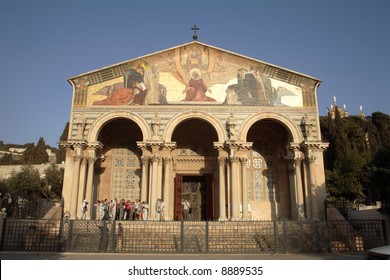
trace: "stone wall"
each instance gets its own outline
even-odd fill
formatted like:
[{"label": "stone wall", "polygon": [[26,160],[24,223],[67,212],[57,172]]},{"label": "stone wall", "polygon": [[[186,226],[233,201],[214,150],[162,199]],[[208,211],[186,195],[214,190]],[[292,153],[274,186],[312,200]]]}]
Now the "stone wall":
[{"label": "stone wall", "polygon": [[[11,176],[12,172],[20,172],[21,169],[23,165],[0,165],[0,179],[5,179]],[[48,163],[47,164],[43,164],[33,165],[32,166],[39,171],[40,175],[43,175],[45,170],[52,164]],[[60,168],[64,168],[64,164],[55,164]]]}]

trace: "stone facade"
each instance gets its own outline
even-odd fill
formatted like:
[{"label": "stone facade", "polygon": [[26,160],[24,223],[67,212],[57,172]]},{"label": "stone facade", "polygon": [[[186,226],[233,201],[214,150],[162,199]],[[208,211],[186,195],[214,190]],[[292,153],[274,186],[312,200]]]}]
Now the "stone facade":
[{"label": "stone facade", "polygon": [[[182,218],[182,199],[190,200],[195,212],[191,218],[199,220],[324,219],[324,201],[326,193],[323,158],[323,151],[328,147],[321,139],[316,92],[321,80],[198,42],[192,42],[180,46],[80,75],[69,79],[73,89],[73,97],[70,120],[69,139],[61,144],[67,149],[63,193],[66,209],[73,218],[81,216],[81,205],[84,198],[93,203],[100,199],[139,199],[150,204],[150,220],[158,217],[154,207],[157,198],[162,198],[166,205],[166,220],[178,220]],[[95,214],[91,211],[89,218]]]}]

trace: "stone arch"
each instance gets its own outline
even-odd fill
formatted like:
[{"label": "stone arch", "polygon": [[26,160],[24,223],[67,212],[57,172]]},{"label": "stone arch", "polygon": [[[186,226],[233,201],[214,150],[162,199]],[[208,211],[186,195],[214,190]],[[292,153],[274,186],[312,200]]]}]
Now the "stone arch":
[{"label": "stone arch", "polygon": [[171,120],[167,123],[166,128],[163,135],[163,139],[167,142],[171,142],[173,133],[175,128],[182,122],[189,119],[194,118],[203,120],[213,126],[217,133],[218,137],[218,142],[224,142],[226,139],[226,135],[225,130],[221,122],[215,117],[205,113],[196,111],[191,111],[179,115],[175,117],[171,118]]},{"label": "stone arch", "polygon": [[266,113],[262,113],[256,114],[250,117],[244,121],[242,125],[240,137],[243,141],[247,141],[247,135],[249,130],[252,126],[254,124],[259,121],[266,119],[270,119],[275,120],[275,121],[280,123],[285,126],[287,130],[291,133],[292,137],[292,142],[297,143],[301,143],[304,139],[301,131],[297,125],[289,118],[283,115],[277,113],[273,113],[267,112]]},{"label": "stone arch", "polygon": [[143,141],[145,141],[151,137],[149,127],[147,123],[144,119],[137,115],[129,112],[122,111],[116,112],[110,112],[103,115],[97,118],[92,124],[88,134],[88,142],[93,142],[97,141],[100,132],[104,125],[109,121],[111,121],[117,119],[127,119],[135,122],[140,128],[142,132],[143,137]]}]

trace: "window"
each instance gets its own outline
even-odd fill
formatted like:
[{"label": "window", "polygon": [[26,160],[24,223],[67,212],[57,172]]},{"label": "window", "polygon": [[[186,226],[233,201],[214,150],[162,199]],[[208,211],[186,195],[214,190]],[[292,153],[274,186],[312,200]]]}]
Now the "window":
[{"label": "window", "polygon": [[262,145],[253,147],[248,153],[247,169],[248,199],[261,201],[262,200],[267,200],[271,199],[270,194],[272,194],[275,181],[274,176],[273,165],[273,152],[272,148],[266,145]]},{"label": "window", "polygon": [[133,200],[137,198],[140,199],[140,182],[141,174],[140,159],[137,153],[137,147],[123,147],[119,148],[113,148],[113,161],[112,190],[112,194],[113,198],[123,199],[122,198]]}]

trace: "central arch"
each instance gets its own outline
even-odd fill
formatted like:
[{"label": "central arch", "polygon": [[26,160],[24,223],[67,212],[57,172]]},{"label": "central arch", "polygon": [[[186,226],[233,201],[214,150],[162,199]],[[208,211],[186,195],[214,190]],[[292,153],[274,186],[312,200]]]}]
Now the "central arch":
[{"label": "central arch", "polygon": [[[201,118],[189,118],[179,123],[173,131],[171,140],[176,143],[176,147],[171,153],[174,164],[174,176],[175,180],[174,195],[174,220],[186,219],[193,220],[212,220],[215,218],[214,209],[214,181],[216,170],[216,162],[217,152],[214,147],[214,143],[218,140],[218,134],[215,128],[208,122]],[[185,199],[189,202],[193,211],[188,217],[182,217],[182,203]]]},{"label": "central arch", "polygon": [[212,126],[215,130],[218,136],[218,140],[217,141],[221,143],[225,141],[227,137],[225,128],[221,122],[215,117],[211,115],[202,112],[194,111],[190,111],[192,112],[187,112],[179,115],[171,119],[167,124],[165,131],[163,135],[163,139],[167,142],[172,142],[172,135],[175,129],[178,125],[184,121],[192,119],[199,119],[204,121]]}]

